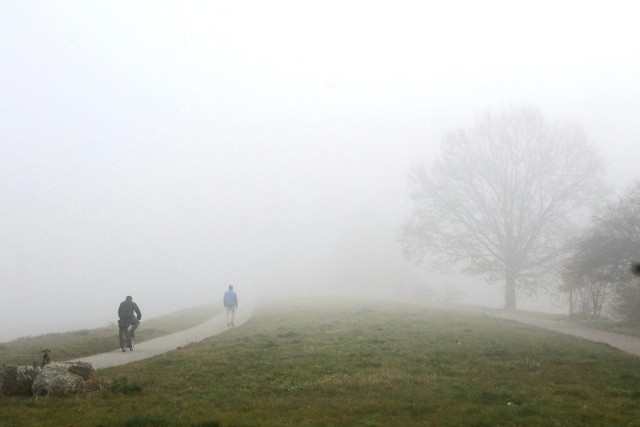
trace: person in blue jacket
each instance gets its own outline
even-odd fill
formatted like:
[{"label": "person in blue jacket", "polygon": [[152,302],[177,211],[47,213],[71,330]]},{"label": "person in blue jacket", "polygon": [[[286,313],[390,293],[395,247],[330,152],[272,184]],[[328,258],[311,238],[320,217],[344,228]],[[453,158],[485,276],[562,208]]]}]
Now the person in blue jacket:
[{"label": "person in blue jacket", "polygon": [[236,293],[233,289],[233,285],[230,285],[224,295],[223,299],[223,303],[225,308],[226,314],[227,326],[230,327],[235,326],[235,312],[238,307],[238,298]]}]

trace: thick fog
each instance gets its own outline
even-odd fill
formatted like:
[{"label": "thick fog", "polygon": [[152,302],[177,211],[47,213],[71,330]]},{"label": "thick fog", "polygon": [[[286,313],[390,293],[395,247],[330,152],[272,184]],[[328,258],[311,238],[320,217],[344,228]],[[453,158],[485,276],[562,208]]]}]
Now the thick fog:
[{"label": "thick fog", "polygon": [[395,232],[410,210],[407,175],[417,162],[432,163],[445,131],[471,125],[484,110],[499,111],[514,105],[532,105],[548,118],[579,122],[607,164],[609,182],[617,191],[639,177],[640,149],[640,30],[631,2],[414,2],[391,1],[321,2],[161,2],[157,1],[53,2],[0,0],[0,340],[40,333],[106,325],[116,320],[117,305],[131,294],[146,318],[203,303],[221,304],[222,292],[232,283],[242,299],[319,290],[324,293],[403,296],[424,286],[425,301],[453,283],[461,301],[500,306],[502,290],[470,279],[444,278],[415,267],[403,259]]}]

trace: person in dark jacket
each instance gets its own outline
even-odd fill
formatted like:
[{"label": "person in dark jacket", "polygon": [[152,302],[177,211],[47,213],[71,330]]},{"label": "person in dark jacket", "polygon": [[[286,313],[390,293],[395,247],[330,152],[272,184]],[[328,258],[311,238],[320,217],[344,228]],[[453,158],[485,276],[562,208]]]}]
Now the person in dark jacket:
[{"label": "person in dark jacket", "polygon": [[137,304],[133,301],[131,296],[127,296],[125,301],[121,302],[118,310],[119,322],[120,327],[127,327],[130,323],[131,327],[132,325],[130,333],[133,338],[134,332],[138,327],[140,323],[141,317],[141,312]]}]

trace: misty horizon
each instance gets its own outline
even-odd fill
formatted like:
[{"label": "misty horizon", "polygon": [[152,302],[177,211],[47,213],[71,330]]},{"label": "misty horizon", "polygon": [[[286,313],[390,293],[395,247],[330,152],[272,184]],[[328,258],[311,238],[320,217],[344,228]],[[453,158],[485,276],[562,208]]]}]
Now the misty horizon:
[{"label": "misty horizon", "polygon": [[[514,106],[535,106],[549,119],[579,124],[604,161],[612,197],[639,178],[640,139],[635,118],[640,114],[640,50],[634,14],[613,6],[542,2],[532,7],[500,2],[431,5],[406,2],[297,3],[118,2],[65,4],[9,1],[0,3],[0,31],[2,35],[0,173],[0,284],[0,342],[22,336],[109,325],[116,320],[117,306],[128,294],[141,306],[143,319],[202,304],[220,304],[224,290],[232,283],[241,299],[277,295],[333,294],[394,296],[414,292],[430,304],[453,287],[462,303],[502,306],[500,286],[457,275],[449,277],[404,260],[396,230],[411,211],[408,176],[416,163],[433,164],[446,132],[470,126],[486,111],[499,112]],[[541,298],[523,300],[522,308],[562,310],[562,303]]]}]

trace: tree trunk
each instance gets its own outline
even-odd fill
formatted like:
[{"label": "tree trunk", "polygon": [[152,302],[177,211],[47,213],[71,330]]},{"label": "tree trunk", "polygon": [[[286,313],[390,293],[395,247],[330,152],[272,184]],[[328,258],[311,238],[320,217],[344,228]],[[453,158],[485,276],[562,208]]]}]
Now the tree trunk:
[{"label": "tree trunk", "polygon": [[516,310],[516,274],[508,270],[505,274],[505,310]]},{"label": "tree trunk", "polygon": [[574,309],[573,304],[574,306],[573,295],[573,291],[572,287],[569,291],[569,316],[570,318],[574,318]]}]

